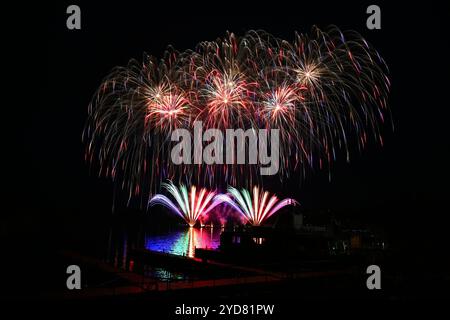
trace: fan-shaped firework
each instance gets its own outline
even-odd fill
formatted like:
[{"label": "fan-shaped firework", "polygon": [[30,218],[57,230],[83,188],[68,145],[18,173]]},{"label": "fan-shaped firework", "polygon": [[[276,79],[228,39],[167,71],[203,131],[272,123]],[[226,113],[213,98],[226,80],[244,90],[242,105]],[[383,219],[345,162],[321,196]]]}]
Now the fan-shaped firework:
[{"label": "fan-shaped firework", "polygon": [[297,170],[329,163],[335,159],[338,150],[344,150],[349,157],[349,142],[354,142],[358,150],[365,146],[371,133],[381,144],[380,126],[387,111],[387,94],[390,86],[385,63],[378,53],[359,35],[353,32],[342,32],[333,26],[326,32],[314,27],[310,34],[296,34],[294,41],[288,42],[261,31],[250,31],[240,38],[228,33],[224,39],[200,43],[194,51],[177,52],[171,49],[160,62],[147,56],[142,63],[132,60],[127,67],[116,68],[103,80],[89,107],[89,116],[84,133],[87,148],[86,157],[89,161],[98,160],[100,173],[120,178],[125,189],[140,195],[142,186],[151,187],[150,192],[156,190],[163,179],[181,180],[212,187],[222,184],[249,186],[260,180],[258,164],[239,165],[233,164],[212,164],[208,165],[188,164],[174,165],[170,159],[171,142],[170,135],[172,130],[178,128],[192,129],[194,120],[200,120],[209,128],[280,129],[280,180]]},{"label": "fan-shaped firework", "polygon": [[229,195],[220,194],[216,197],[218,201],[226,203],[230,205],[242,215],[251,225],[258,226],[262,224],[267,219],[282,208],[289,205],[295,205],[298,203],[293,199],[287,198],[281,201],[274,195],[270,196],[269,192],[261,190],[256,185],[253,189],[253,195],[251,195],[249,191],[245,189],[239,190],[233,187],[229,187],[228,190]]},{"label": "fan-shaped firework", "polygon": [[205,215],[216,206],[220,203],[220,199],[214,199],[215,195],[215,191],[208,191],[203,188],[198,192],[196,186],[192,186],[189,192],[185,185],[181,185],[179,189],[172,183],[164,183],[163,187],[168,190],[175,200],[175,203],[167,197],[161,194],[155,195],[149,202],[149,206],[160,204],[166,207],[184,219],[189,226],[194,226],[199,218],[203,215]]}]

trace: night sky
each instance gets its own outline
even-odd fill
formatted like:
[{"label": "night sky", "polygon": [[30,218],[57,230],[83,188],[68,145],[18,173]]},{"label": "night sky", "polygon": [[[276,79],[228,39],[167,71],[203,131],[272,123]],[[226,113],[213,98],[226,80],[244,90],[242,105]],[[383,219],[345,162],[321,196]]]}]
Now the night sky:
[{"label": "night sky", "polygon": [[[448,33],[444,34],[445,10],[429,1],[420,5],[394,5],[377,2],[382,10],[382,30],[366,29],[366,8],[372,1],[356,5],[351,3],[327,4],[320,1],[297,1],[293,4],[285,4],[248,6],[217,3],[214,7],[190,7],[188,11],[172,2],[165,2],[158,9],[149,1],[145,4],[126,1],[123,5],[62,2],[50,8],[46,27],[40,36],[41,44],[32,48],[43,54],[42,73],[30,77],[40,88],[40,97],[26,107],[24,126],[14,138],[24,154],[20,158],[21,169],[13,183],[15,205],[4,218],[2,234],[14,237],[24,230],[26,240],[58,236],[63,244],[65,237],[76,237],[85,229],[108,220],[112,214],[113,186],[110,180],[97,177],[83,160],[84,150],[81,138],[89,101],[103,78],[116,65],[126,65],[131,57],[140,60],[144,51],[160,58],[168,44],[179,50],[193,48],[201,40],[213,40],[229,31],[240,35],[251,29],[263,29],[280,38],[292,40],[295,31],[308,32],[314,24],[324,28],[333,23],[343,30],[352,29],[362,34],[381,54],[389,66],[392,85],[389,101],[394,127],[387,125],[383,128],[385,145],[381,147],[373,142],[360,155],[354,154],[349,165],[342,156],[333,164],[331,183],[327,171],[310,174],[301,184],[286,184],[285,189],[298,198],[305,210],[313,212],[328,209],[337,213],[339,217],[348,217],[382,226],[406,255],[410,253],[417,265],[439,265],[436,259],[443,259],[439,253],[444,247],[444,232],[449,228],[445,221],[448,214],[448,163],[449,158],[448,125],[448,86],[449,82]],[[82,15],[82,30],[67,30],[65,8],[72,3],[80,4]],[[117,211],[126,212],[125,204],[119,202]],[[133,214],[140,214],[138,210],[129,210]]]}]

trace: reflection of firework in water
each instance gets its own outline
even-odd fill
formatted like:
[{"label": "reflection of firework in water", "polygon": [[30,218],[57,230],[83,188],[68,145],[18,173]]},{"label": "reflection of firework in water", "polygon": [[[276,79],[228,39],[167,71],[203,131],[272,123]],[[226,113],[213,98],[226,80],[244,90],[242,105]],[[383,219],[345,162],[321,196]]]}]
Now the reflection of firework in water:
[{"label": "reflection of firework in water", "polygon": [[380,129],[387,111],[387,96],[390,86],[385,63],[376,50],[355,32],[342,32],[335,26],[325,32],[313,27],[311,34],[296,34],[294,41],[284,41],[262,31],[250,31],[240,38],[228,33],[225,38],[199,44],[195,51],[177,52],[170,48],[161,60],[146,56],[143,62],[131,61],[128,66],[115,68],[102,82],[89,107],[89,116],[83,135],[86,146],[86,160],[99,162],[99,174],[119,179],[130,195],[142,195],[143,185],[151,193],[158,189],[161,181],[168,179],[213,187],[226,183],[234,185],[249,186],[260,179],[259,164],[236,165],[232,164],[223,165],[173,164],[170,155],[172,143],[170,138],[171,130],[178,128],[192,129],[193,120],[201,120],[208,127],[224,130],[228,128],[260,128],[280,130],[280,180],[289,176],[294,171],[316,166],[323,167],[335,160],[339,149],[350,155],[349,143],[354,141],[355,149],[360,150],[367,145],[370,135],[382,145]]},{"label": "reflection of firework in water", "polygon": [[204,215],[205,215],[219,203],[214,197],[216,193],[213,191],[207,191],[204,187],[198,192],[196,187],[192,186],[189,192],[186,186],[182,185],[178,188],[172,183],[164,183],[163,187],[172,195],[175,200],[176,204],[167,197],[161,194],[155,195],[149,202],[149,206],[160,204],[166,207],[184,219],[189,226],[194,226],[199,218]]},{"label": "reflection of firework in water", "polygon": [[261,225],[266,220],[282,208],[289,205],[295,205],[298,203],[293,199],[287,198],[283,200],[279,201],[275,195],[270,196],[269,192],[261,190],[256,186],[253,189],[253,195],[251,195],[249,191],[245,189],[239,190],[233,187],[228,188],[229,195],[218,195],[216,198],[221,201],[230,205],[244,217],[251,224],[255,226]]}]

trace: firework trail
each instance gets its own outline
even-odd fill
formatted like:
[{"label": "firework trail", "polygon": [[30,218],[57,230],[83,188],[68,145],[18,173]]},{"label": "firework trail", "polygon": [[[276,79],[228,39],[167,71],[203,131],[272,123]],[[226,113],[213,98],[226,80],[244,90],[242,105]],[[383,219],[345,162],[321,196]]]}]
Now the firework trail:
[{"label": "firework trail", "polygon": [[245,189],[241,189],[241,191],[233,187],[228,188],[228,194],[221,194],[216,196],[216,200],[230,205],[232,207],[238,212],[253,226],[259,226],[267,219],[282,208],[289,205],[295,205],[299,203],[293,199],[287,198],[281,201],[274,195],[270,196],[269,192],[261,190],[258,186],[254,186],[253,191],[253,195],[251,195],[249,191]]},{"label": "firework trail", "polygon": [[260,182],[259,164],[210,164],[173,164],[170,155],[172,129],[183,128],[192,131],[194,121],[201,120],[207,128],[278,129],[280,134],[280,168],[278,176],[280,180],[292,177],[294,173],[302,173],[308,168],[329,167],[340,152],[345,152],[348,161],[352,150],[362,151],[371,138],[382,145],[381,128],[388,114],[387,101],[390,85],[387,66],[377,51],[355,32],[341,32],[337,27],[330,27],[326,32],[314,27],[309,34],[296,34],[293,41],[282,40],[262,31],[250,31],[240,38],[229,32],[223,39],[202,42],[193,50],[178,52],[169,48],[161,60],[145,56],[142,62],[131,60],[127,67],[116,67],[103,81],[89,105],[88,118],[83,136],[86,147],[86,158],[100,173],[120,182],[123,189],[128,191],[129,197],[155,193],[165,179],[213,188],[229,184],[247,187]]},{"label": "firework trail", "polygon": [[220,199],[215,199],[216,192],[212,191],[207,191],[204,187],[198,192],[196,186],[192,186],[189,192],[186,186],[182,185],[178,188],[173,183],[169,182],[162,185],[173,197],[175,199],[175,203],[167,197],[161,194],[156,195],[150,199],[148,205],[152,206],[157,204],[161,204],[184,219],[190,227],[194,226],[199,218],[206,215],[206,214],[220,203]]}]

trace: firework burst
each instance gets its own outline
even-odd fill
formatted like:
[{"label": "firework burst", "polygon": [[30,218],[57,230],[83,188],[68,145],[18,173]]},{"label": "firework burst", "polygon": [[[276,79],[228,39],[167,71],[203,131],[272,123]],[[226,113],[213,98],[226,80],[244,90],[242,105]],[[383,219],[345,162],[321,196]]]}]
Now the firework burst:
[{"label": "firework burst", "polygon": [[201,115],[201,119],[205,119],[208,127],[213,128],[229,128],[235,125],[243,126],[245,121],[251,119],[252,103],[249,97],[249,91],[251,86],[245,81],[245,77],[241,74],[215,74],[208,77],[205,83],[205,87],[202,89],[201,93],[206,102],[206,107]]},{"label": "firework burst", "polygon": [[144,118],[145,126],[149,126],[156,131],[165,132],[163,131],[170,132],[175,129],[183,127],[188,119],[189,113],[189,108],[192,107],[190,102],[183,92],[178,92],[177,88],[172,88],[168,86],[161,85],[157,87],[149,89],[147,97],[148,101],[147,106],[147,111]]},{"label": "firework burst", "polygon": [[180,52],[169,49],[161,60],[146,56],[142,62],[133,60],[125,67],[117,67],[105,78],[95,94],[89,107],[89,115],[83,135],[86,146],[86,160],[98,168],[99,174],[109,176],[121,182],[122,188],[129,191],[129,196],[153,194],[166,178],[179,182],[183,179],[191,184],[212,187],[227,184],[240,185],[246,187],[262,182],[259,173],[260,164],[235,165],[231,164],[173,164],[170,155],[172,144],[170,137],[172,130],[179,128],[192,129],[194,120],[201,120],[208,128],[225,129],[278,129],[280,133],[280,156],[279,180],[292,177],[295,172],[303,173],[308,168],[329,167],[341,150],[345,153],[348,161],[352,150],[361,151],[371,138],[382,145],[381,128],[388,113],[387,100],[390,85],[387,66],[377,51],[356,32],[343,32],[333,26],[325,32],[315,27],[309,34],[296,34],[293,41],[284,41],[262,31],[250,31],[240,38],[229,32],[224,38],[200,43],[195,50]]},{"label": "firework burst", "polygon": [[192,186],[189,192],[185,185],[180,185],[179,189],[173,183],[169,182],[162,185],[172,196],[175,200],[175,203],[166,196],[161,194],[156,195],[150,199],[148,205],[152,206],[157,204],[161,204],[184,219],[187,224],[191,227],[194,226],[199,218],[205,215],[220,203],[220,199],[214,199],[216,194],[214,191],[207,191],[204,187],[198,191],[196,186]]},{"label": "firework burst", "polygon": [[254,186],[252,195],[246,188],[239,190],[233,187],[229,187],[227,196],[223,194],[216,196],[217,200],[230,205],[237,211],[253,226],[259,226],[267,219],[282,208],[289,205],[295,205],[299,203],[293,199],[287,198],[281,201],[274,195],[270,196],[269,192],[261,190],[258,186]]}]

